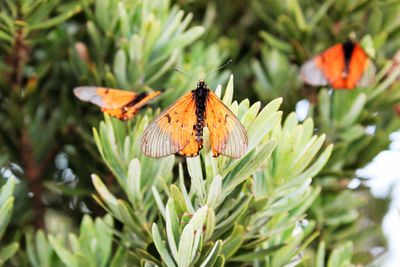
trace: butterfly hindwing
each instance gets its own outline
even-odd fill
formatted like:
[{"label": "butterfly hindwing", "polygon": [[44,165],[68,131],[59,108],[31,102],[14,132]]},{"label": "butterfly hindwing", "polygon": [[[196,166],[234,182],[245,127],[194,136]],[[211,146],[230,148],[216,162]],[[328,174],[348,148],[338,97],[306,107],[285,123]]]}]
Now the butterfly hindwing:
[{"label": "butterfly hindwing", "polygon": [[366,61],[366,66],[364,72],[361,77],[357,84],[357,86],[362,87],[366,87],[370,86],[373,81],[375,77],[376,71],[376,67],[372,60],[368,59],[367,63]]},{"label": "butterfly hindwing", "polygon": [[246,130],[240,121],[210,89],[206,104],[206,123],[210,133],[210,138],[211,146],[214,156],[218,156],[220,154],[233,158],[237,158],[242,156],[247,151],[248,139]]},{"label": "butterfly hindwing", "polygon": [[196,112],[195,114],[196,106],[192,91],[184,95],[171,105],[151,122],[144,131],[141,141],[141,150],[148,156],[158,158],[167,156],[178,152],[184,149],[188,145],[190,140],[194,139],[193,128],[196,122]]},{"label": "butterfly hindwing", "polygon": [[202,149],[202,140],[199,142],[196,141],[195,132],[195,130],[193,130],[193,134],[192,135],[189,139],[189,141],[188,143],[182,150],[178,151],[178,153],[184,156],[189,157],[197,156],[199,153],[200,149]]}]

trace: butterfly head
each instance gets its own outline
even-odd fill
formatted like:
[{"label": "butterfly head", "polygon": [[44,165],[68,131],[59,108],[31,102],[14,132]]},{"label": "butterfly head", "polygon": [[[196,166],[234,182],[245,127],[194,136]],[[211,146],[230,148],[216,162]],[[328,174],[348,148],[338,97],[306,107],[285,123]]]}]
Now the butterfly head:
[{"label": "butterfly head", "polygon": [[203,80],[199,80],[198,85],[197,83],[198,88],[206,88],[207,86],[206,82]]}]

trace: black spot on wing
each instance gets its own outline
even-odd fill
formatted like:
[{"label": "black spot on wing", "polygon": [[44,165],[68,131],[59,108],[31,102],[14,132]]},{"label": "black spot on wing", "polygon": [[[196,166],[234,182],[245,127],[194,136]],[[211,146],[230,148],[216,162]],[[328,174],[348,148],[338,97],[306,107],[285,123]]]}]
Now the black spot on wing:
[{"label": "black spot on wing", "polygon": [[168,119],[168,123],[172,122],[171,121],[171,118],[169,114],[168,113],[164,116]]}]

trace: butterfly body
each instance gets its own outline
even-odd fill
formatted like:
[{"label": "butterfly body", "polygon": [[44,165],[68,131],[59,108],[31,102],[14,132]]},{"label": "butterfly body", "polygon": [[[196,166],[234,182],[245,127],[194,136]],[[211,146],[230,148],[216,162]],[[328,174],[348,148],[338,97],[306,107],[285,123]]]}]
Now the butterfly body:
[{"label": "butterfly body", "polygon": [[74,94],[81,100],[90,102],[100,107],[102,111],[112,116],[124,121],[132,118],[150,101],[162,92],[157,91],[150,94],[145,93],[137,94],[133,92],[116,89],[99,87],[87,86],[83,86],[81,87],[76,87],[74,90]]},{"label": "butterfly body", "polygon": [[197,121],[195,126],[194,127],[195,132],[196,140],[199,144],[202,144],[203,140],[203,129],[205,125],[206,100],[209,94],[210,89],[208,89],[205,83],[206,82],[200,81],[198,87],[194,90],[192,90],[194,101],[195,99],[196,107],[196,113]]},{"label": "butterfly body", "polygon": [[184,156],[189,157],[197,156],[203,145],[203,139],[204,127],[207,126],[210,132],[210,138],[212,150],[215,157],[221,154],[234,158],[239,157],[247,150],[247,134],[244,127],[236,117],[207,86],[203,80],[200,80],[196,89],[185,94],[153,120],[146,129],[141,140],[141,147],[143,152],[150,157],[163,157],[171,154],[178,153]]},{"label": "butterfly body", "polygon": [[342,48],[344,56],[344,61],[345,61],[344,65],[345,65],[344,69],[342,73],[342,77],[344,78],[348,77],[349,71],[349,65],[353,51],[354,51],[355,44],[351,42],[346,42],[342,44]]},{"label": "butterfly body", "polygon": [[347,89],[351,90],[358,86],[359,87],[366,87],[370,85],[375,74],[375,67],[373,63],[366,53],[359,44],[348,41],[347,42],[335,45],[309,60],[301,67],[300,73],[305,82],[312,85],[319,86],[329,85],[335,89]]}]

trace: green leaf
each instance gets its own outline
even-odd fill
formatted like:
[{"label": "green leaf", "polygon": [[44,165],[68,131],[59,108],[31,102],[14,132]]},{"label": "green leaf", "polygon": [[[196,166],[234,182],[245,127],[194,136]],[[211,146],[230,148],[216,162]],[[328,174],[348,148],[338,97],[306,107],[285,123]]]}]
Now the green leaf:
[{"label": "green leaf", "polygon": [[118,201],[110,192],[97,175],[93,174],[92,173],[91,179],[92,177],[92,182],[96,189],[96,190],[104,201],[114,214],[113,214],[117,219],[121,220],[121,217],[118,210]]},{"label": "green leaf", "polygon": [[138,159],[134,159],[130,161],[128,169],[127,182],[127,195],[130,201],[133,205],[138,204],[141,200],[142,199],[141,192],[141,165]]},{"label": "green leaf", "polygon": [[178,253],[177,244],[179,240],[179,223],[177,215],[175,211],[175,208],[173,199],[169,199],[167,204],[166,213],[166,229],[168,241],[169,246],[174,257],[176,260],[178,257]]},{"label": "green leaf", "polygon": [[242,236],[234,236],[236,237],[232,237],[225,241],[220,254],[224,256],[224,258],[229,260],[237,251],[241,246],[244,240],[244,237]]},{"label": "green leaf", "polygon": [[221,250],[222,245],[222,241],[221,240],[217,240],[214,246],[210,252],[207,257],[204,261],[200,266],[201,267],[209,267],[214,266],[214,264],[217,260],[218,257]]},{"label": "green leaf", "polygon": [[18,251],[19,247],[19,244],[16,242],[14,242],[10,244],[5,246],[2,246],[0,250],[0,263],[1,265],[5,263],[7,260],[14,256],[14,254]]},{"label": "green leaf", "polygon": [[207,199],[207,206],[214,208],[216,208],[221,196],[222,186],[222,178],[220,175],[216,175],[213,180],[210,188],[209,191]]},{"label": "green leaf", "polygon": [[282,52],[288,53],[292,53],[293,52],[292,47],[291,45],[284,41],[277,38],[271,34],[268,33],[264,31],[261,31],[260,34],[261,38],[262,38],[273,47],[277,49]]},{"label": "green leaf", "polygon": [[51,256],[52,258],[54,252],[53,251],[47,239],[44,231],[39,229],[36,233],[36,240],[35,245],[41,266],[51,266]]},{"label": "green leaf", "polygon": [[204,221],[206,217],[208,208],[209,207],[205,206],[196,211],[196,212],[191,219],[190,222],[192,224],[194,231],[202,231],[203,225],[204,225]]},{"label": "green leaf", "polygon": [[216,223],[215,213],[213,209],[211,208],[210,207],[207,211],[206,222],[205,232],[204,235],[205,235],[204,239],[207,240],[211,237],[214,231]]},{"label": "green leaf", "polygon": [[95,228],[95,240],[98,240],[98,250],[96,250],[100,252],[99,258],[96,260],[98,261],[100,266],[107,266],[108,263],[112,253],[112,237],[113,231],[112,233],[113,222],[112,218],[110,215],[106,215],[103,219],[99,218],[96,218],[94,226]]},{"label": "green leaf", "polygon": [[194,229],[191,223],[188,223],[184,228],[182,232],[181,239],[180,239],[178,252],[177,259],[178,266],[186,267],[190,266],[192,255],[191,255],[194,239]]},{"label": "green leaf", "polygon": [[259,151],[257,151],[256,155],[248,155],[241,159],[242,162],[236,166],[234,170],[228,173],[223,182],[223,187],[222,198],[224,198],[231,193],[234,188],[241,183],[256,171],[270,156],[276,145],[276,140],[270,140],[264,145],[262,147]]},{"label": "green leaf", "polygon": [[329,258],[327,265],[327,267],[341,266],[348,267],[352,266],[351,262],[353,247],[352,242],[349,241],[344,244],[340,246],[335,248],[332,252]]},{"label": "green leaf", "polygon": [[157,190],[153,185],[152,188],[153,195],[156,201],[156,203],[162,216],[163,216],[165,220],[166,218],[166,214],[164,205],[161,199],[161,197]]},{"label": "green leaf", "polygon": [[340,121],[338,126],[342,128],[347,128],[354,124],[362,112],[367,100],[367,95],[362,93],[358,95],[350,109],[346,114]]},{"label": "green leaf", "polygon": [[324,267],[325,265],[325,241],[320,241],[319,245],[318,246],[317,254],[316,256],[315,267]]},{"label": "green leaf", "polygon": [[168,267],[174,267],[176,266],[174,262],[162,240],[156,224],[154,222],[152,228],[152,233],[155,246],[156,246],[157,250],[161,256],[163,261],[166,263]]},{"label": "green leaf", "polygon": [[203,178],[202,169],[200,161],[200,157],[194,157],[192,158],[186,158],[187,165],[189,174],[192,179],[192,184],[195,189],[197,192],[198,197],[200,198],[201,203],[205,203],[205,198],[206,194],[203,182]]},{"label": "green leaf", "polygon": [[248,262],[253,261],[258,259],[262,259],[271,254],[277,251],[283,247],[287,245],[284,244],[280,244],[280,245],[273,246],[267,249],[262,249],[258,251],[254,252],[244,253],[246,254],[241,254],[237,256],[230,259],[230,261],[237,262]]},{"label": "green leaf", "polygon": [[215,229],[224,231],[229,229],[229,228],[240,215],[244,212],[248,205],[252,197],[249,193],[243,197],[236,203],[235,208],[228,217],[220,221],[216,220],[218,221],[217,225]]},{"label": "green leaf", "polygon": [[199,26],[194,26],[196,27],[193,27],[187,31],[179,35],[170,41],[167,46],[167,49],[171,51],[174,49],[180,49],[186,46],[191,43],[197,39],[203,34],[205,30],[203,27]]},{"label": "green leaf", "polygon": [[8,181],[0,188],[0,207],[2,207],[5,203],[5,202],[9,200],[13,193],[15,185],[15,178],[13,177],[6,180]]},{"label": "green leaf", "polygon": [[79,5],[77,5],[67,12],[65,12],[57,16],[40,23],[34,24],[27,27],[27,30],[31,31],[33,30],[37,30],[44,29],[56,26],[60,24],[73,16],[78,13],[82,11],[82,7]]},{"label": "green leaf", "polygon": [[51,235],[48,235],[48,238],[51,245],[56,252],[59,257],[64,264],[69,267],[73,267],[78,266],[78,262],[76,258],[73,255],[73,254],[68,251],[64,246],[60,240]]},{"label": "green leaf", "polygon": [[283,112],[276,112],[282,102],[282,98],[279,98],[272,101],[259,113],[257,117],[248,130],[248,136],[249,140],[248,149],[245,155],[249,153],[268,133],[280,120]]},{"label": "green leaf", "polygon": [[179,212],[177,213],[182,214],[186,212],[189,212],[186,201],[183,195],[179,189],[176,185],[172,184],[170,187],[170,189],[171,197],[175,200],[174,202]]},{"label": "green leaf", "polygon": [[119,84],[122,88],[127,88],[129,87],[129,83],[126,76],[127,65],[125,52],[123,50],[119,50],[116,55],[114,60],[113,69],[116,76],[116,78]]},{"label": "green leaf", "polygon": [[233,75],[231,75],[228,82],[222,102],[229,107],[231,105],[233,97]]},{"label": "green leaf", "polygon": [[[116,267],[123,266],[126,262],[126,253],[127,249],[122,246],[119,246],[117,250],[114,254],[112,260],[110,264],[110,267]],[[175,266],[166,265],[169,267],[173,267]]]},{"label": "green leaf", "polygon": [[8,224],[11,218],[12,214],[14,199],[14,197],[10,197],[0,208],[0,240],[1,240]]}]

